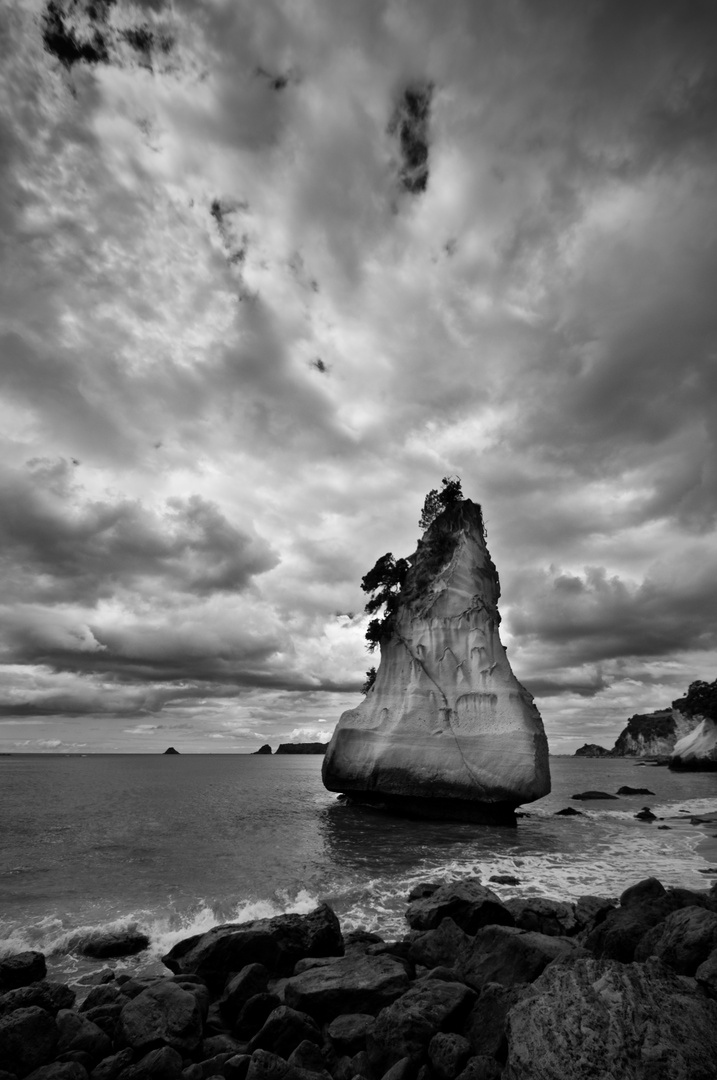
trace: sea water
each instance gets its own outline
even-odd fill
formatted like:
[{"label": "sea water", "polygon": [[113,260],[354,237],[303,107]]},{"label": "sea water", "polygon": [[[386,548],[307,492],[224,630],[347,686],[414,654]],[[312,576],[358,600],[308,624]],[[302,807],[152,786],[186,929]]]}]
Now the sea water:
[{"label": "sea water", "polygon": [[[100,964],[81,958],[82,943],[104,929],[136,926],[150,935],[150,950],[111,964],[130,970],[163,970],[160,958],[176,941],[219,923],[310,910],[323,899],[334,907],[345,930],[364,926],[389,938],[404,934],[406,894],[417,882],[510,874],[519,885],[491,885],[501,897],[537,895],[568,899],[589,893],[613,897],[640,878],[655,874],[664,884],[705,889],[716,879],[717,827],[692,824],[692,816],[717,811],[717,773],[678,773],[626,759],[551,758],[552,794],[524,808],[516,828],[404,820],[341,802],[322,787],[320,756],[204,755],[14,755],[0,758],[0,955],[32,948],[46,952],[51,976],[73,979]],[[654,794],[594,802],[574,802],[570,796],[591,788],[613,793],[622,785],[648,788]],[[643,823],[633,816],[646,804],[663,822]],[[581,810],[581,817],[555,816],[568,805]]]}]

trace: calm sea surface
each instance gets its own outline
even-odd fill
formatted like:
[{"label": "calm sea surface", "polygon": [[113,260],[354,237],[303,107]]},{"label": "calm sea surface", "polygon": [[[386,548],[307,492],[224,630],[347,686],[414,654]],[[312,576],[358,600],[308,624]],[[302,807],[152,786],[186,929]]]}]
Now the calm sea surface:
[{"label": "calm sea surface", "polygon": [[[160,956],[178,939],[224,921],[237,921],[289,911],[308,911],[322,898],[333,904],[344,929],[362,926],[390,935],[404,932],[405,893],[418,881],[508,873],[520,878],[520,886],[494,886],[500,896],[537,895],[572,898],[588,892],[611,896],[652,873],[665,883],[703,889],[717,878],[717,828],[691,825],[689,815],[717,811],[717,773],[678,774],[632,761],[552,758],[553,793],[527,807],[516,829],[445,823],[409,822],[344,805],[322,787],[320,756],[16,755],[0,758],[0,955],[32,947],[47,952],[53,974],[71,977],[99,964],[80,959],[77,945],[103,927],[136,924],[151,936],[150,952],[117,963],[124,968],[158,969]],[[571,802],[570,795],[592,788],[614,793],[624,784],[649,788],[654,794],[604,802]],[[646,825],[632,816],[646,804],[666,820]],[[555,811],[569,805],[582,810],[586,817],[554,817]]]}]

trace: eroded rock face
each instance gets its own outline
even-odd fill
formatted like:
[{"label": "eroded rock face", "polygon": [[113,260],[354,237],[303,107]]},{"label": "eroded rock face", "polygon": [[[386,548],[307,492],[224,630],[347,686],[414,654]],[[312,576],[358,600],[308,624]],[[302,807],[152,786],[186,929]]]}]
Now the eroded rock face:
[{"label": "eroded rock face", "polygon": [[670,768],[675,769],[704,770],[712,771],[717,770],[717,722],[709,718],[705,718],[700,721],[695,729],[676,742],[670,762]]},{"label": "eroded rock face", "polygon": [[499,636],[499,578],[486,546],[480,507],[465,499],[441,514],[427,530],[412,560],[389,635],[381,642],[381,660],[375,683],[360,706],[342,715],[326,754],[322,772],[325,787],[366,801],[381,802],[404,813],[482,821],[511,821],[515,806],[543,797],[550,791],[547,739],[532,697],[514,676]]}]

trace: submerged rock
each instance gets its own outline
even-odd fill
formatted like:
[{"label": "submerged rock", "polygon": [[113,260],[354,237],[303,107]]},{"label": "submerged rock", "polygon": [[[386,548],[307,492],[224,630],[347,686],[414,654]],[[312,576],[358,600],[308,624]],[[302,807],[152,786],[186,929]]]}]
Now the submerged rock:
[{"label": "submerged rock", "polygon": [[464,499],[449,507],[431,523],[411,560],[396,611],[381,641],[381,661],[375,682],[359,706],[342,714],[327,752],[322,771],[325,787],[405,814],[513,824],[515,806],[544,797],[550,790],[548,747],[540,715],[529,692],[515,679],[499,636],[499,578],[487,548],[480,506]]}]

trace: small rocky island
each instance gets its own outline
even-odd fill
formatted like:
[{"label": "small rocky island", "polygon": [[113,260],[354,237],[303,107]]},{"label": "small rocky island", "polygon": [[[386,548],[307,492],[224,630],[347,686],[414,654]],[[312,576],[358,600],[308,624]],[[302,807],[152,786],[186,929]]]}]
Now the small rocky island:
[{"label": "small rocky island", "polygon": [[364,590],[375,593],[366,610],[373,613],[386,603],[384,621],[371,623],[372,643],[380,645],[381,664],[362,704],[342,714],[323,762],[323,782],[330,790],[404,814],[491,823],[515,824],[514,807],[541,798],[550,791],[547,738],[532,696],[515,678],[499,635],[499,578],[487,548],[481,507],[466,498],[449,499],[428,526],[413,557],[395,562],[389,553],[363,581]]},{"label": "small rocky island", "polygon": [[329,743],[315,742],[306,742],[302,743],[285,743],[279,744],[275,753],[284,755],[289,754],[297,755],[308,754],[325,754],[327,750]]},{"label": "small rocky island", "polygon": [[172,747],[167,748],[163,753],[166,755],[175,755],[179,754],[179,751]]}]

